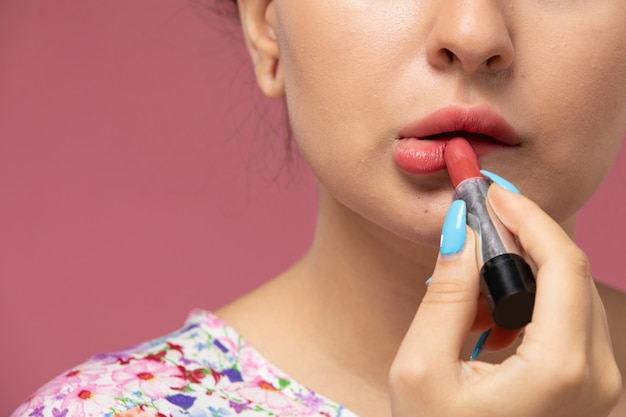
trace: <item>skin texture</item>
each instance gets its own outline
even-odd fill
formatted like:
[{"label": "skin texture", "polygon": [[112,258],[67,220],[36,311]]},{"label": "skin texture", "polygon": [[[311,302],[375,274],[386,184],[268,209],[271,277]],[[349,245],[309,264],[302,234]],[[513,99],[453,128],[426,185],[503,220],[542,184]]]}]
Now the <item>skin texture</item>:
[{"label": "skin texture", "polygon": [[[592,281],[585,256],[572,242],[576,213],[602,181],[615,157],[626,130],[626,3],[622,0],[560,2],[539,0],[519,2],[491,0],[390,1],[240,0],[240,17],[260,88],[266,95],[285,99],[298,148],[318,179],[320,198],[318,226],[312,247],[303,259],[275,280],[217,312],[265,355],[297,380],[363,415],[426,416],[607,416],[622,390],[600,297]],[[504,117],[522,139],[516,146],[500,147],[480,158],[481,166],[512,181],[527,198],[500,191],[490,192],[490,203],[505,225],[516,234],[538,272],[538,310],[519,347],[516,332],[493,332],[487,348],[508,350],[485,359],[502,365],[464,362],[475,337],[469,333],[491,325],[479,296],[471,233],[465,248],[459,256],[437,258],[442,222],[453,192],[447,172],[412,176],[398,169],[391,155],[400,130],[407,124],[449,104],[465,108],[485,104]],[[618,363],[624,364],[626,340],[615,319],[624,316],[624,296],[601,287],[613,335]],[[624,400],[611,416],[626,414]],[[433,283],[427,291],[422,282],[433,274]]]}]

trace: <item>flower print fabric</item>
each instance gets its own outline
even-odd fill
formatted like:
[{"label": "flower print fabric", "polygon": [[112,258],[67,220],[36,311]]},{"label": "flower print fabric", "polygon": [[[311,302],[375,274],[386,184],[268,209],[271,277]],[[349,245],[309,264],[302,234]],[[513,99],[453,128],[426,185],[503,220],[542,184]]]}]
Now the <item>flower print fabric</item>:
[{"label": "flower print fabric", "polygon": [[12,417],[180,417],[295,416],[356,417],[351,412],[295,382],[270,363],[240,337],[236,332],[217,317],[205,311],[195,310],[190,315],[184,328],[165,337],[148,342],[126,351],[95,356],[85,363],[61,375],[44,386],[13,413]]}]

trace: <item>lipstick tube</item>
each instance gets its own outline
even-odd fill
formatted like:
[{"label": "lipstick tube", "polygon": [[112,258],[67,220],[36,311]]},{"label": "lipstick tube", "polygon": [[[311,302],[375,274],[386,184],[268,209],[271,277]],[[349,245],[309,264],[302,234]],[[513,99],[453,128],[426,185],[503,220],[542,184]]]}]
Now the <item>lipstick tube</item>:
[{"label": "lipstick tube", "polygon": [[530,322],[534,305],[536,285],[532,270],[523,258],[515,238],[489,209],[486,203],[486,196],[491,180],[482,176],[476,155],[468,142],[461,138],[454,138],[448,142],[445,151],[446,164],[455,188],[454,198],[463,200],[467,207],[467,223],[477,234],[477,263],[480,270],[481,289],[490,308],[495,325],[507,329],[518,329]]}]

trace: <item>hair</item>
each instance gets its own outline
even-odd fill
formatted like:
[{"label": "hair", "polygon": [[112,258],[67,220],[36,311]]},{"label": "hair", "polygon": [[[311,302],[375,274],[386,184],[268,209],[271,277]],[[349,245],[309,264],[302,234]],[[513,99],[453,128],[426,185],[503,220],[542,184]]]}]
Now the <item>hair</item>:
[{"label": "hair", "polygon": [[237,0],[188,0],[188,2],[194,6],[197,6],[201,9],[207,10],[218,15],[233,19],[233,21],[238,21],[238,4]]},{"label": "hair", "polygon": [[[282,114],[280,118],[279,125],[273,125],[265,122],[266,116],[272,116],[272,114],[277,108],[272,105],[268,106],[264,100],[257,101],[258,97],[253,98],[255,117],[251,119],[256,119],[260,126],[257,130],[265,133],[268,137],[281,136],[284,138],[283,145],[280,150],[274,149],[270,146],[266,148],[266,154],[275,154],[277,152],[283,155],[282,158],[283,162],[277,171],[270,173],[270,181],[276,183],[284,170],[288,173],[287,178],[292,179],[287,181],[297,180],[295,173],[292,169],[297,169],[298,162],[300,162],[299,154],[297,148],[293,146],[294,142],[294,136],[289,119],[289,116],[284,99],[279,109]],[[227,38],[232,38],[233,34],[241,35],[241,30],[235,30],[234,26],[239,24],[238,0],[188,0],[193,4],[211,12],[222,18],[221,21],[224,25],[222,32]],[[260,92],[257,87],[254,91]]]}]

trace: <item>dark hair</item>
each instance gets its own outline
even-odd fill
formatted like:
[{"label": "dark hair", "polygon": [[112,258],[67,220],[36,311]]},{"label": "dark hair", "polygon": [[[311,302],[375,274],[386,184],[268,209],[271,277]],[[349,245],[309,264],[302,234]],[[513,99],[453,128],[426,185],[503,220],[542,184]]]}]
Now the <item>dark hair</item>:
[{"label": "dark hair", "polygon": [[[269,136],[284,136],[284,147],[277,149],[266,148],[264,152],[268,154],[266,157],[274,158],[274,152],[279,152],[282,156],[283,162],[277,171],[268,172],[271,182],[279,182],[283,169],[292,174],[296,174],[292,170],[299,161],[298,152],[293,146],[293,133],[290,123],[284,99],[278,109],[282,114],[280,126],[272,126],[261,122],[268,116],[272,116],[272,113],[277,110],[276,106],[267,106],[266,102],[261,103],[253,99],[256,116],[252,119],[257,119],[259,126],[259,131],[263,131]],[[232,36],[233,23],[239,24],[238,0],[189,0],[207,8],[213,12],[225,18],[222,22],[226,24],[224,34],[228,37]],[[287,175],[287,182],[298,182],[295,175]],[[261,161],[264,157],[261,155],[256,155],[260,157],[258,164],[265,167],[265,160]],[[253,91],[261,93],[256,87]],[[237,33],[241,35],[240,29]]]},{"label": "dark hair", "polygon": [[188,0],[193,6],[197,6],[201,9],[207,10],[220,16],[231,17],[233,18],[238,17],[238,4],[237,0]]}]

